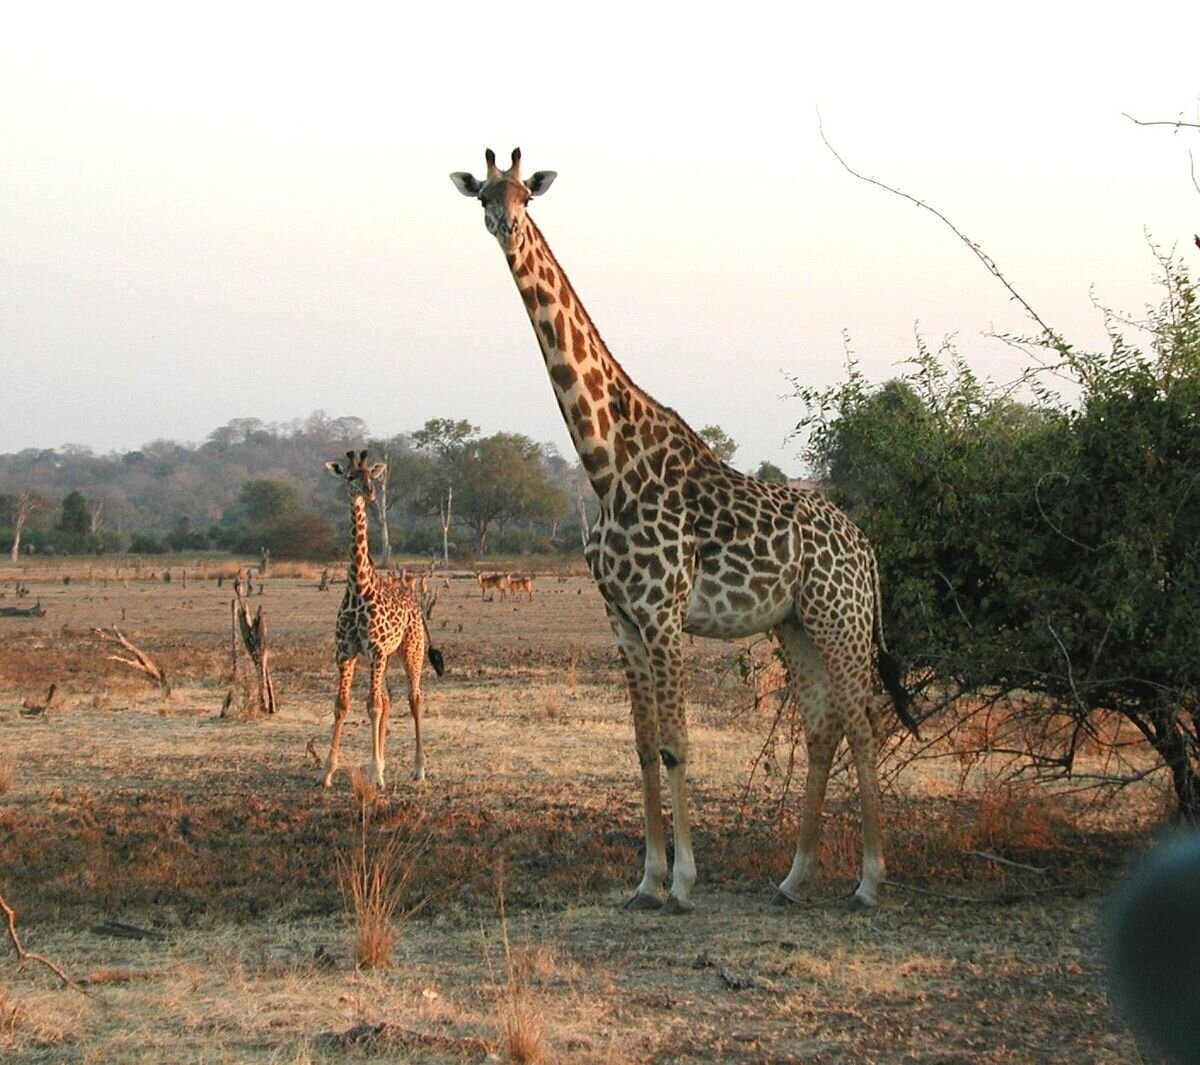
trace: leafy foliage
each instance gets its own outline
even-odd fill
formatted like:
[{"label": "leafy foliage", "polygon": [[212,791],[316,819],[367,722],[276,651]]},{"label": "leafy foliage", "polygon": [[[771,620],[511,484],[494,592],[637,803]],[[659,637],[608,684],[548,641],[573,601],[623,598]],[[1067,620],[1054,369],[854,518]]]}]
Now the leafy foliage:
[{"label": "leafy foliage", "polygon": [[831,390],[798,390],[809,405],[810,457],[835,499],[856,517],[876,546],[886,587],[886,623],[897,652],[950,695],[984,692],[1040,695],[1045,714],[1065,715],[1073,724],[1028,753],[1040,768],[1070,774],[1078,742],[1092,733],[1096,711],[1115,711],[1130,719],[1169,767],[1183,814],[1200,818],[1200,736],[1195,715],[1200,699],[1200,309],[1194,284],[1179,264],[1165,262],[1165,300],[1146,322],[1151,350],[1142,353],[1114,329],[1109,353],[1070,355],[1082,399],[1070,408],[1039,388],[1028,405],[983,385],[955,352],[919,350],[909,373],[875,391],[852,364],[848,380]]},{"label": "leafy foliage", "polygon": [[715,456],[723,462],[730,463],[739,446],[729,434],[717,425],[706,425],[699,430],[699,435],[712,450]]}]

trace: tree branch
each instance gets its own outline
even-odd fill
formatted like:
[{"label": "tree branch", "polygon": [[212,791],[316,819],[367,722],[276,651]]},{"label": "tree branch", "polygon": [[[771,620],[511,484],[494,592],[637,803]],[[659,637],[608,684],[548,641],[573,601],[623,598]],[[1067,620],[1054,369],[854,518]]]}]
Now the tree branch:
[{"label": "tree branch", "polygon": [[1071,352],[1070,347],[1057,331],[1053,330],[1017,291],[1001,271],[992,257],[966,235],[941,212],[926,202],[870,176],[865,175],[851,167],[832,145],[826,135],[818,114],[818,130],[823,143],[842,167],[852,176],[902,198],[933,215],[952,231],[980,262],[991,275],[999,281],[1042,332],[1041,344],[1059,353],[1076,372],[1082,372]]},{"label": "tree branch", "polygon": [[41,955],[28,951],[22,946],[16,931],[16,914],[6,901],[0,894],[0,908],[3,912],[7,922],[8,934],[22,967],[28,962],[36,962],[46,967],[66,985],[82,994],[91,995],[86,989],[74,981],[57,965]]},{"label": "tree branch", "polygon": [[1170,126],[1178,129],[1183,128],[1200,129],[1200,124],[1188,122],[1181,120],[1140,120],[1125,112],[1121,114],[1135,124],[1141,126]]},{"label": "tree branch", "polygon": [[171,695],[171,687],[164,670],[145,653],[130,642],[115,626],[111,632],[96,628],[91,629],[94,635],[105,642],[118,644],[132,656],[127,658],[117,654],[106,656],[111,660],[127,666],[146,675],[156,682],[165,698]]}]

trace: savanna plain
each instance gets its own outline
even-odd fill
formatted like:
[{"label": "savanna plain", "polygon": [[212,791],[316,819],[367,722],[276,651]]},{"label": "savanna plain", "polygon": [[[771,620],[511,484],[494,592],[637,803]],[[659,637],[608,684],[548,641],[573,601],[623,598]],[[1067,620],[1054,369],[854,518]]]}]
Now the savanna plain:
[{"label": "savanna plain", "polygon": [[[427,780],[408,780],[413,741],[400,662],[393,663],[387,787],[377,794],[350,778],[370,755],[361,666],[340,769],[329,791],[318,787],[336,687],[332,630],[342,586],[319,587],[320,567],[280,567],[256,584],[248,602],[266,615],[278,713],[221,713],[231,681],[231,563],[175,558],[164,561],[47,561],[0,568],[0,607],[42,603],[44,617],[0,617],[0,887],[23,947],[56,963],[76,987],[0,942],[0,1059],[7,1063],[650,1062],[1121,1063],[1150,1060],[1112,1010],[1099,954],[1103,893],[1163,820],[1167,800],[1153,777],[1116,795],[1011,781],[978,741],[928,721],[919,759],[912,739],[893,734],[883,754],[889,875],[878,910],[857,913],[844,906],[858,870],[859,826],[852,769],[838,769],[826,808],[822,876],[799,907],[767,904],[791,859],[805,756],[776,717],[769,646],[698,641],[688,647],[692,812],[699,873],[694,914],[623,913],[619,905],[641,878],[641,795],[624,683],[598,593],[579,569],[541,568],[531,601],[484,601],[470,572],[453,573],[439,591],[429,626],[448,668],[440,679],[425,671]],[[353,869],[379,874],[392,908],[365,960]],[[115,626],[167,672],[171,696],[121,663],[91,630]]]}]

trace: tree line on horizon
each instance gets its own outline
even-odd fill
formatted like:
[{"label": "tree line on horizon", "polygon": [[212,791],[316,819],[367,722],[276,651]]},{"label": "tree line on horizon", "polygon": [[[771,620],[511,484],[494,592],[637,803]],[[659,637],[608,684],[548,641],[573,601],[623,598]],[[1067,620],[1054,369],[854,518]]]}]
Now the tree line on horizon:
[{"label": "tree line on horizon", "polygon": [[[213,551],[256,554],[265,547],[275,557],[325,559],[340,553],[349,534],[349,509],[322,468],[324,462],[365,446],[374,460],[388,463],[388,476],[372,519],[373,544],[386,560],[392,551],[420,556],[482,557],[490,551],[511,554],[581,552],[581,526],[595,510],[594,499],[580,463],[520,433],[500,432],[485,437],[467,419],[433,418],[414,431],[375,438],[361,418],[331,417],[320,411],[282,426],[251,418],[236,418],[210,432],[200,445],[159,439],[134,450],[98,455],[81,444],[0,454],[0,545],[10,554]],[[718,426],[707,426],[701,431],[720,455],[730,461],[738,445]],[[765,461],[755,472],[761,477],[786,483],[784,471]]]}]

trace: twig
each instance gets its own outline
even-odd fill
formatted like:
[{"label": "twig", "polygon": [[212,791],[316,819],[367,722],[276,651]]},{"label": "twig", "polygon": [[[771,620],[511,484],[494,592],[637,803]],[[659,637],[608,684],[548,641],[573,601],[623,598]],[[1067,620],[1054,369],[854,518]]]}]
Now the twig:
[{"label": "twig", "polygon": [[0,894],[0,909],[4,912],[7,922],[8,934],[22,967],[28,962],[36,962],[46,967],[66,985],[85,995],[92,995],[89,991],[71,979],[58,965],[39,954],[28,951],[22,946],[16,931],[16,914]]},{"label": "twig", "polygon": [[995,901],[989,898],[973,896],[967,896],[927,889],[901,883],[891,879],[883,881],[887,886],[912,893],[953,901],[966,903],[985,904]]},{"label": "twig", "polygon": [[818,132],[824,144],[837,161],[848,173],[857,178],[902,198],[933,215],[951,230],[967,247],[991,275],[997,279],[1042,331],[1044,345],[1057,351],[1072,368],[1082,372],[1075,359],[1070,355],[1070,347],[1060,335],[1048,325],[1026,300],[1020,295],[1002,272],[992,257],[966,235],[941,212],[926,202],[879,180],[863,174],[851,167],[832,145],[826,136],[818,113]]},{"label": "twig", "polygon": [[1180,120],[1140,120],[1125,112],[1121,114],[1135,124],[1141,126],[1170,126],[1177,129],[1182,128],[1200,129],[1200,124],[1188,122]]},{"label": "twig", "polygon": [[977,858],[1002,865],[1040,874],[1045,874],[1049,872],[1048,868],[1035,866],[1019,862],[986,852],[975,850],[966,852],[966,856]]}]

